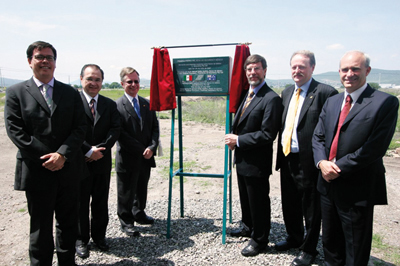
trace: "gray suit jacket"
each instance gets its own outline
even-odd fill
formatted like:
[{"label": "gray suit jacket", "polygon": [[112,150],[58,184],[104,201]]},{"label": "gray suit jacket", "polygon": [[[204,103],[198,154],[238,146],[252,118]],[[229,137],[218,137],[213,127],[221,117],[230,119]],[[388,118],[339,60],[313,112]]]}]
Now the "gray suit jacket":
[{"label": "gray suit jacket", "polygon": [[[7,89],[6,94],[6,103],[4,111],[7,134],[13,142],[18,148],[16,169],[14,186],[16,190],[36,190],[50,188],[57,178],[64,178],[68,182],[74,182],[78,180],[83,170],[84,164],[83,156],[80,148],[83,142],[86,128],[86,124],[82,102],[78,92],[70,86],[62,83],[55,80],[53,91],[53,105],[52,110],[49,109],[39,89],[32,78],[28,80],[12,86]],[[58,152],[66,156],[67,160],[64,166],[61,170],[53,172],[46,169],[42,166],[43,160],[40,159],[41,156],[53,152]]]}]

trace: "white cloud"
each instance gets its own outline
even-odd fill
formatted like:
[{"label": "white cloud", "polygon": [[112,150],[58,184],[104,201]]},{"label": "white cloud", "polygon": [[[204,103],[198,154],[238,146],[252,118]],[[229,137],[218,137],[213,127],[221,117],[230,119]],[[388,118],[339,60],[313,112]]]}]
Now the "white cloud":
[{"label": "white cloud", "polygon": [[328,50],[339,50],[344,49],[344,46],[341,44],[333,44],[329,45],[325,48]]}]

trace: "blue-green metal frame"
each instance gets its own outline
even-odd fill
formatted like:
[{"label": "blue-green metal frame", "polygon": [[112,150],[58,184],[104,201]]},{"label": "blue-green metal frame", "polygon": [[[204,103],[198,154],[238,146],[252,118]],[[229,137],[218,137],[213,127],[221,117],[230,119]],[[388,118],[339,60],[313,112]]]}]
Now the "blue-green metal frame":
[{"label": "blue-green metal frame", "polygon": [[[174,153],[175,109],[172,110],[171,125],[171,136],[170,159],[169,184],[168,206],[167,229],[167,238],[171,238],[171,211],[172,189],[172,184],[174,176],[179,176],[180,186],[180,210],[181,217],[184,217],[184,196],[183,177],[185,176],[200,177],[224,178],[223,208],[222,240],[222,244],[226,244],[226,224],[227,206],[228,188],[229,190],[229,220],[232,224],[232,154],[227,145],[225,145],[224,164],[224,174],[213,174],[191,173],[184,172],[183,157],[182,127],[182,107],[181,96],[177,96],[178,102],[178,117],[179,139],[179,169],[175,171],[173,169]],[[229,112],[229,95],[226,95],[226,120],[225,133],[227,134],[230,132],[232,116]]]}]

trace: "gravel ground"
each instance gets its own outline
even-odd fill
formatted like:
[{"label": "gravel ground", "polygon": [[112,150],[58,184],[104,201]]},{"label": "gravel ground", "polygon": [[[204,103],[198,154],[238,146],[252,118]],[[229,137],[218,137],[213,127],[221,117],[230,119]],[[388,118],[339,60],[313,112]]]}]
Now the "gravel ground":
[{"label": "gravel ground", "polygon": [[[116,214],[116,204],[110,205],[110,221],[107,234],[107,240],[111,247],[108,252],[101,252],[93,244],[90,253],[90,257],[84,260],[77,258],[77,265],[169,265],[275,265],[289,265],[299,251],[295,249],[288,252],[276,252],[272,244],[262,253],[255,257],[244,258],[240,253],[241,249],[247,244],[249,238],[233,238],[227,235],[226,244],[222,244],[222,200],[212,199],[185,199],[184,218],[180,218],[179,200],[173,200],[172,207],[171,238],[166,238],[167,223],[165,215],[168,207],[168,202],[164,200],[150,201],[146,210],[157,220],[153,226],[138,226],[137,230],[141,233],[140,237],[128,237],[120,231],[118,218]],[[270,238],[270,243],[275,243],[284,239],[285,233],[281,211],[280,199],[273,197],[271,201],[272,211],[272,226]],[[240,217],[240,207],[238,201],[233,201],[233,217]],[[227,222],[227,231],[241,225],[237,221],[231,224]],[[317,258],[315,265],[323,265],[321,258]],[[319,250],[322,255],[321,246]]]}]

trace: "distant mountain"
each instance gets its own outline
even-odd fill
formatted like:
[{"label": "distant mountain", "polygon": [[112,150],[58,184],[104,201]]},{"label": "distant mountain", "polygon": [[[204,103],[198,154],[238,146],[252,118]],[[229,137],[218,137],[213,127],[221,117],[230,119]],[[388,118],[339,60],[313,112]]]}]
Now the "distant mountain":
[{"label": "distant mountain", "polygon": [[17,83],[21,82],[23,80],[11,79],[5,78],[1,78],[0,81],[0,87],[8,87]]},{"label": "distant mountain", "polygon": [[[390,84],[393,86],[400,86],[400,70],[392,70],[372,69],[370,74],[368,75],[367,80],[368,82],[381,84],[381,86],[384,84]],[[340,87],[341,85],[339,73],[335,71],[318,74],[313,74],[313,78],[320,82],[328,84],[335,87]],[[293,79],[284,79],[276,80],[266,79],[266,82],[270,85],[278,87],[283,87],[287,84],[293,84]]]},{"label": "distant mountain", "polygon": [[[5,78],[1,78],[0,81],[0,87],[8,87],[15,84],[23,81],[24,80],[11,79]],[[148,79],[146,79],[142,78],[140,84],[141,86],[145,86],[146,88],[150,87],[150,80]],[[75,85],[79,86],[81,85],[80,80],[76,80],[71,82],[71,85]],[[104,81],[103,84],[107,83],[111,83],[115,81],[112,81]],[[116,82],[120,82],[118,81],[116,81]]]},{"label": "distant mountain", "polygon": [[[372,69],[370,74],[368,76],[366,81],[376,83],[384,85],[400,86],[400,70],[390,70],[376,69]],[[334,71],[330,72],[312,75],[316,80],[330,85],[335,87],[339,87],[342,85],[340,81],[339,73]],[[283,87],[287,84],[293,84],[293,79],[280,79],[278,80],[266,79],[266,82],[270,85],[274,87]],[[0,78],[0,87],[8,87],[14,84],[21,82],[22,80],[11,79],[5,78]],[[141,86],[150,87],[150,79],[141,78]],[[72,85],[80,85],[80,79],[75,81],[71,82]],[[102,83],[111,83],[114,81],[105,81]]]}]

